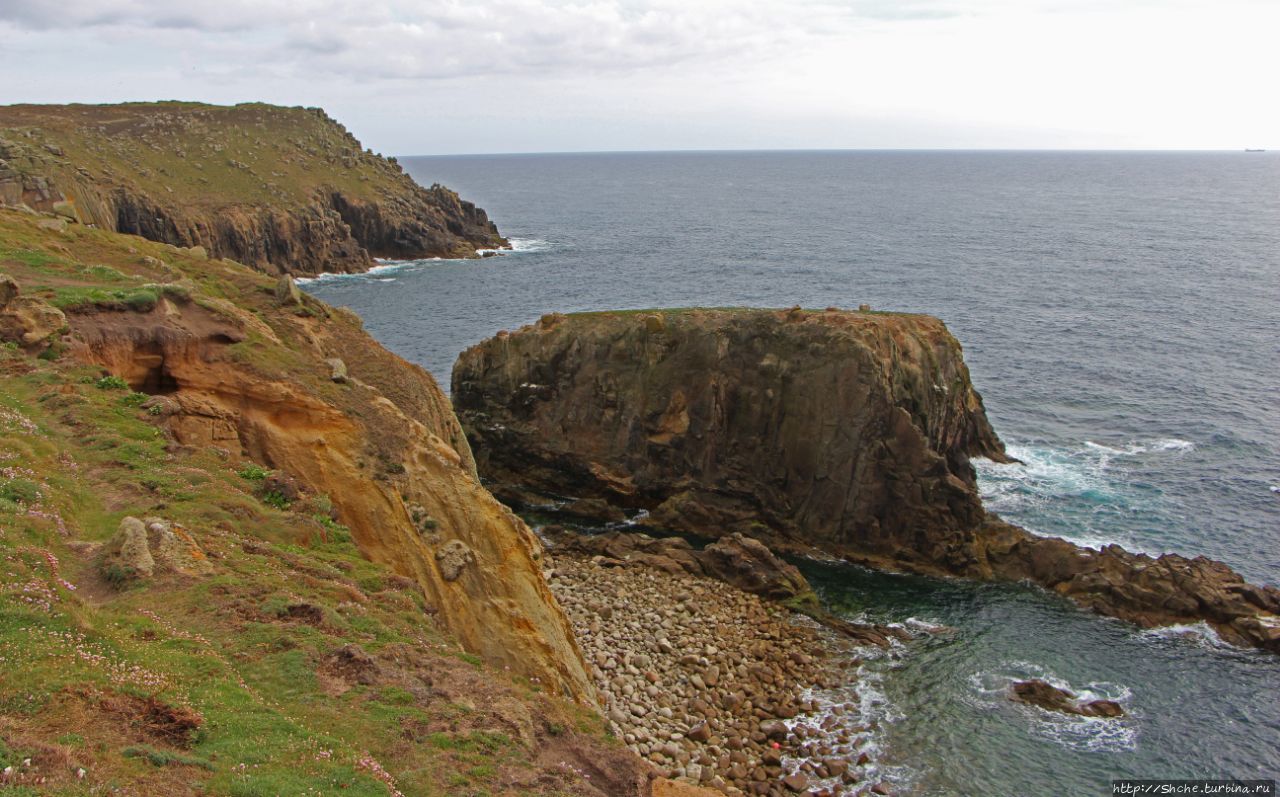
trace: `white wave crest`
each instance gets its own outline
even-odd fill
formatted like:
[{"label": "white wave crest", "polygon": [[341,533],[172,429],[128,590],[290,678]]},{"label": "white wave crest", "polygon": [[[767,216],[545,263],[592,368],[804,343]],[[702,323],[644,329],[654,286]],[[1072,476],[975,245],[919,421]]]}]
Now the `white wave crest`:
[{"label": "white wave crest", "polygon": [[1203,621],[1195,624],[1180,624],[1148,629],[1139,632],[1142,636],[1150,638],[1188,641],[1203,647],[1218,649],[1236,649],[1220,636],[1217,631]]}]

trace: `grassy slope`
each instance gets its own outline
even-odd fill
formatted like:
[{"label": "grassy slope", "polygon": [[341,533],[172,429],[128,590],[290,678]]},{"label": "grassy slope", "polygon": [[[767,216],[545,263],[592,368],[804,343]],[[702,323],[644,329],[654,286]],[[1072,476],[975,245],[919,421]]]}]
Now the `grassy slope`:
[{"label": "grassy slope", "polygon": [[[235,471],[212,451],[167,453],[165,436],[135,394],[95,370],[55,357],[35,358],[6,346],[0,350],[0,738],[0,768],[15,767],[1,787],[7,794],[99,794],[118,787],[131,794],[389,794],[392,780],[405,795],[580,794],[582,779],[572,766],[549,764],[538,750],[559,737],[601,743],[599,718],[543,696],[537,686],[490,670],[434,628],[417,587],[361,557],[344,529],[326,517],[322,497],[277,509],[257,493],[259,472]],[[198,260],[166,246],[76,226],[63,233],[38,230],[27,216],[0,211],[0,270],[14,275],[25,291],[63,305],[129,306],[158,292],[148,284],[181,281],[194,300],[213,309],[227,301],[266,307],[271,280],[230,262]],[[214,575],[201,579],[167,575],[118,587],[104,581],[94,563],[94,544],[109,539],[123,515],[161,515],[186,526],[216,566]],[[367,684],[333,675],[336,650],[356,644],[380,660],[381,673]],[[250,340],[239,345],[248,368],[289,370],[288,352]],[[189,710],[200,716],[199,730],[174,733],[172,718]]]},{"label": "grassy slope", "polygon": [[225,106],[183,102],[108,105],[0,106],[0,134],[20,144],[34,145],[43,159],[52,155],[42,145],[52,143],[64,153],[50,160],[66,161],[111,184],[128,186],[182,207],[212,209],[233,205],[268,205],[280,211],[308,205],[318,189],[331,187],[355,198],[371,201],[409,188],[410,180],[394,162],[362,150],[357,139],[318,109],[288,108],[257,103]]}]

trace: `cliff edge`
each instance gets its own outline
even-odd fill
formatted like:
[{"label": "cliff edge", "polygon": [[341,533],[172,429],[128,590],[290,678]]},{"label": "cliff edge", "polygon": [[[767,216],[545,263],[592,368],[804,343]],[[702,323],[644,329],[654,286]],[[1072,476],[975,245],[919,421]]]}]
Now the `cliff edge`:
[{"label": "cliff edge", "polygon": [[1060,540],[1038,538],[984,513],[970,457],[1008,461],[964,365],[960,345],[939,320],[923,315],[795,309],[783,311],[734,309],[616,312],[544,316],[537,324],[490,339],[464,352],[453,369],[453,400],[476,453],[480,473],[497,485],[555,495],[603,499],[619,507],[648,510],[648,524],[716,537],[735,530],[784,546],[808,545],[859,562],[925,573],[1035,581],[1092,608],[1146,625],[1207,620],[1233,641],[1280,650],[1280,591],[1249,585],[1223,564],[1201,559],[1136,556],[1114,546],[1096,553]]},{"label": "cliff edge", "polygon": [[227,106],[180,102],[107,105],[0,105],[0,205],[21,206],[57,214],[73,221],[182,247],[201,247],[213,257],[233,259],[270,273],[362,272],[373,266],[376,258],[476,257],[477,250],[507,246],[484,211],[438,184],[426,189],[413,181],[394,160],[369,152],[341,125],[316,108],[288,108],[256,103]]}]

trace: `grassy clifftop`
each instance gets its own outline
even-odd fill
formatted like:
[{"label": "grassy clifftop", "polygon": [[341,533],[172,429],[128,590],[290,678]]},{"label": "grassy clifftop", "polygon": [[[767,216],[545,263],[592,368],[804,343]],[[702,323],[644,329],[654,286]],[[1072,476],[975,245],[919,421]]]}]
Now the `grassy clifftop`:
[{"label": "grassy clifftop", "polygon": [[372,257],[475,256],[477,249],[505,245],[484,212],[443,186],[420,187],[392,160],[369,152],[344,127],[317,108],[288,108],[255,103],[230,106],[169,102],[110,105],[0,105],[0,203],[57,212],[79,221],[186,247],[194,246],[274,272],[360,271],[372,265]]},{"label": "grassy clifftop", "polygon": [[[606,736],[595,712],[565,698],[555,655],[573,657],[573,647],[556,650],[554,606],[524,545],[526,530],[478,486],[451,413],[425,372],[403,363],[365,337],[356,318],[280,288],[282,284],[241,265],[44,216],[0,210],[0,323],[0,447],[0,790],[7,794],[288,795],[341,793],[354,795],[649,794],[639,761]],[[182,543],[189,568],[167,566],[153,539],[154,573],[132,570],[114,542],[128,517],[162,519]],[[345,357],[349,374],[328,361]]]}]

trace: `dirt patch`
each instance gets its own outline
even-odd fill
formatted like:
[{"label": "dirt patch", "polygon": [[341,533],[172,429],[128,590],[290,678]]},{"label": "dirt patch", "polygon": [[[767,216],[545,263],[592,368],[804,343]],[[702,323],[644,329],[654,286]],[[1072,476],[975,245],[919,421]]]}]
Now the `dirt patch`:
[{"label": "dirt patch", "polygon": [[318,627],[323,624],[324,616],[323,611],[320,607],[307,603],[295,603],[286,607],[284,616],[290,619],[295,620],[313,626]]},{"label": "dirt patch", "polygon": [[188,707],[170,705],[153,696],[139,697],[118,693],[102,695],[97,704],[102,711],[120,718],[128,725],[152,740],[184,749],[189,748],[195,734],[205,721],[197,711]]}]

